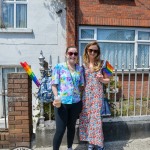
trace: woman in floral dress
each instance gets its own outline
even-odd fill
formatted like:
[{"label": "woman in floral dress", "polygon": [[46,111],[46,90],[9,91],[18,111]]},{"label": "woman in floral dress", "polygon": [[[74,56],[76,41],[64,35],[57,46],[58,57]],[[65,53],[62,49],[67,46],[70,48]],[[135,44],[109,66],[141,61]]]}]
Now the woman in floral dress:
[{"label": "woman in floral dress", "polygon": [[76,64],[78,56],[78,52],[76,47],[68,47],[66,51],[66,57],[67,61],[63,63],[58,64],[54,67],[52,77],[52,89],[55,97],[54,98],[53,105],[56,107],[54,107],[56,126],[56,132],[54,136],[53,143],[53,150],[59,150],[64,133],[67,127],[67,142],[68,150],[72,150],[72,146],[75,133],[75,129],[76,121],[82,108],[81,93],[81,89],[84,85],[84,83],[83,68]]},{"label": "woman in floral dress", "polygon": [[103,88],[103,83],[108,83],[110,80],[108,76],[104,73],[101,74],[100,72],[103,61],[100,60],[100,56],[101,52],[100,53],[100,48],[97,42],[88,43],[85,49],[83,57],[85,72],[85,83],[86,81],[85,90],[82,100],[83,105],[82,107],[82,111],[80,115],[79,122],[79,128],[80,140],[83,141],[87,141],[89,142],[88,149],[89,150],[96,148],[99,150],[104,150],[104,140],[102,126],[102,120],[100,115],[100,111],[102,106]]}]

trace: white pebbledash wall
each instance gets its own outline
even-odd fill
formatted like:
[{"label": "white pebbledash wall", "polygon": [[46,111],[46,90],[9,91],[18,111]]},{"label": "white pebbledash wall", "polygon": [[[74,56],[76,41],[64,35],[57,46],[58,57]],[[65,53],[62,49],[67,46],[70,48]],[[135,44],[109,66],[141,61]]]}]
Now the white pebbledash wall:
[{"label": "white pebbledash wall", "polygon": [[[66,38],[66,4],[65,0],[30,0],[28,1],[27,10],[27,29],[0,29],[0,66],[5,66],[20,65],[21,60],[22,62],[26,61],[31,67],[38,79],[40,78],[40,73],[39,69],[40,67],[38,58],[40,55],[40,51],[42,50],[45,57],[45,60],[49,62],[49,57],[51,54],[52,58],[52,62],[53,66],[57,63],[58,57],[59,56],[61,63],[65,60]],[[37,88],[36,86],[32,81],[33,90],[32,88],[32,93],[33,93],[37,92]],[[37,104],[36,103],[36,100],[34,94],[33,95],[33,105]],[[55,13],[60,10],[61,9],[63,11],[59,14]]]}]

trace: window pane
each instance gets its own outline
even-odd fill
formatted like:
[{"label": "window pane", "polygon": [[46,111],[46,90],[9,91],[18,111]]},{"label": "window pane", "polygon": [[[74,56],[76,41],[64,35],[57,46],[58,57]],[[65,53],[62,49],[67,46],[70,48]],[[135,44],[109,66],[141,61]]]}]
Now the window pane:
[{"label": "window pane", "polygon": [[94,30],[92,29],[81,29],[81,38],[84,39],[94,39]]},{"label": "window pane", "polygon": [[129,68],[129,64],[131,64],[131,69],[133,69],[134,65],[134,44],[115,43],[100,43],[101,53],[101,59],[103,59],[108,60],[115,68],[115,64],[118,64],[117,69],[122,69],[122,64],[124,64],[124,69],[128,69]]},{"label": "window pane", "polygon": [[144,66],[144,68],[148,68],[149,66],[150,50],[149,51],[150,47],[149,45],[145,45],[139,44],[138,47],[138,59],[137,60],[138,68],[143,68],[142,63]]},{"label": "window pane", "polygon": [[81,43],[81,54],[83,57],[83,54],[85,47],[88,43]]},{"label": "window pane", "polygon": [[109,40],[124,41],[134,41],[134,37],[135,33],[133,30],[122,30],[108,29],[98,29],[98,33],[97,37],[98,35],[98,40]]},{"label": "window pane", "polygon": [[27,5],[25,4],[17,4],[16,7],[16,27],[19,28],[26,28],[27,26]]},{"label": "window pane", "polygon": [[17,72],[24,72],[26,71],[22,68],[17,68]]},{"label": "window pane", "polygon": [[[7,90],[7,84],[8,86],[7,82],[8,84],[7,78],[7,74],[10,73],[15,72],[15,68],[3,68],[2,71],[2,79],[5,79],[1,81],[5,82],[2,84],[5,84],[5,93]],[[8,103],[7,96],[5,96],[6,104],[6,114],[8,114]],[[3,104],[4,106],[4,101]]]},{"label": "window pane", "polygon": [[5,26],[8,27],[14,27],[14,5],[12,4],[5,4],[7,3],[3,4],[3,21]]},{"label": "window pane", "polygon": [[138,32],[138,40],[150,40],[150,32]]},{"label": "window pane", "polygon": [[[7,74],[10,73],[15,72],[15,69],[13,68],[3,68],[2,71],[2,79],[5,79],[1,81],[5,82],[2,84],[5,84],[5,93],[7,90],[7,82],[8,84],[7,78]],[[5,97],[5,101],[6,111],[6,116],[8,113],[8,100],[6,95]],[[3,100],[3,104],[4,106],[4,102]]]},{"label": "window pane", "polygon": [[13,68],[3,68],[2,71],[2,78],[4,78],[5,82],[5,88],[7,88],[7,74],[10,73],[15,72],[15,69]]}]

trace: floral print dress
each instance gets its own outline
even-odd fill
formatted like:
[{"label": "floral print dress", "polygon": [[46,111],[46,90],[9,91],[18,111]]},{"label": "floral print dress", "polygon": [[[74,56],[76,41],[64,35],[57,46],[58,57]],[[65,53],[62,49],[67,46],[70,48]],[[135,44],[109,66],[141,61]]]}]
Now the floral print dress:
[{"label": "floral print dress", "polygon": [[91,144],[97,145],[101,147],[103,147],[103,142],[104,140],[102,126],[102,122],[100,114],[100,111],[102,106],[103,88],[102,83],[100,83],[96,77],[97,72],[93,72],[93,74],[86,66],[85,68],[85,83],[86,81],[85,91],[83,95],[83,100],[82,98],[83,106],[82,111],[80,115],[79,122],[79,128],[80,140],[83,141],[87,141]]}]

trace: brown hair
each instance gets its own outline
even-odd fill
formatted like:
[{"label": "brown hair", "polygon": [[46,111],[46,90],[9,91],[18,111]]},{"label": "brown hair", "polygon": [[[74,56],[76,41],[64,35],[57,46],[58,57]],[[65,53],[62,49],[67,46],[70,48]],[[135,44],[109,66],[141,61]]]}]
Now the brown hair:
[{"label": "brown hair", "polygon": [[89,59],[88,52],[88,48],[93,45],[96,45],[98,49],[98,52],[96,58],[95,56],[94,65],[94,69],[93,67],[94,71],[96,71],[100,70],[101,66],[100,55],[101,54],[100,47],[96,41],[94,41],[92,42],[87,44],[84,50],[83,59],[84,64],[87,66],[88,66],[90,60]]},{"label": "brown hair", "polygon": [[75,46],[70,46],[66,48],[66,55],[68,51],[70,48],[76,48],[77,50],[77,47]]},{"label": "brown hair", "polygon": [[[76,46],[70,46],[66,48],[66,56],[68,51],[70,48],[76,48],[77,52],[78,50]],[[78,64],[79,63],[78,56],[77,59],[76,63]]]}]

